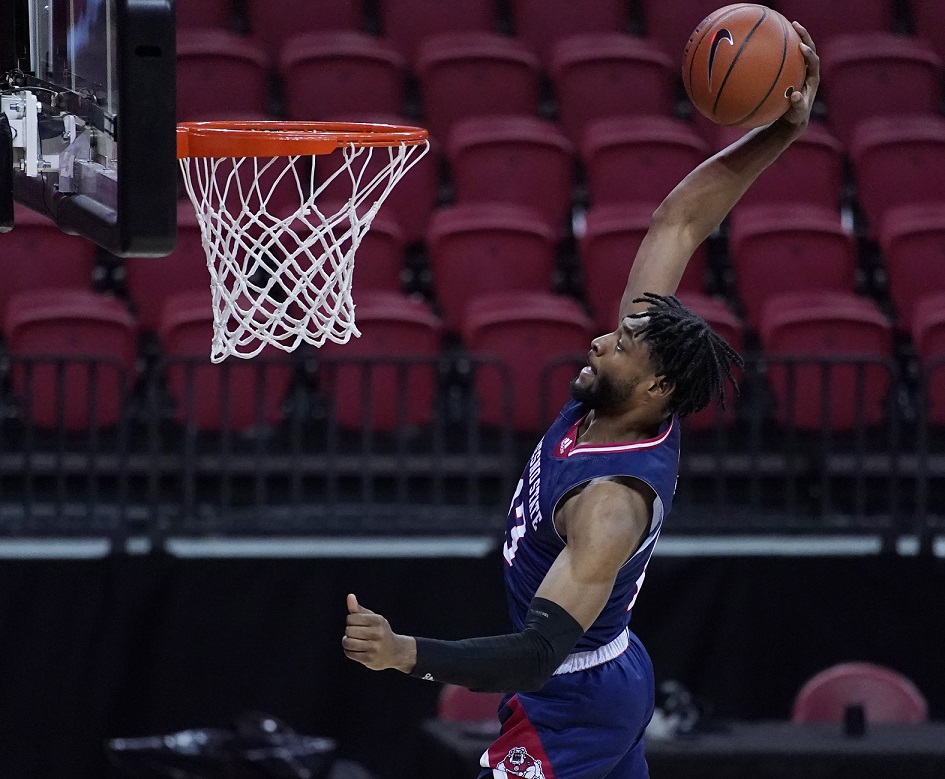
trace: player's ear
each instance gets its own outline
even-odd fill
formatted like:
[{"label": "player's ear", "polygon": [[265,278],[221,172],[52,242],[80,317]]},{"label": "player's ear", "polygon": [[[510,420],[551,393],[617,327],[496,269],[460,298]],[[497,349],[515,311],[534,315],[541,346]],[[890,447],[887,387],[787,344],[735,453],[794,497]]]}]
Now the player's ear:
[{"label": "player's ear", "polygon": [[675,389],[675,384],[664,376],[656,376],[652,381],[647,391],[649,396],[654,402],[663,403],[666,401]]}]

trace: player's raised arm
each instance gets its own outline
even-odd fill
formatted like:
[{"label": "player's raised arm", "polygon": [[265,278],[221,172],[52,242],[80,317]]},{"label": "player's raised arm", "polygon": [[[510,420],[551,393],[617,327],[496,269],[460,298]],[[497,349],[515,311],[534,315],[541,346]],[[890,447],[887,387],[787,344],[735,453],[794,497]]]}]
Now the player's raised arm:
[{"label": "player's raised arm", "polygon": [[808,71],[804,89],[793,93],[791,106],[781,118],[766,127],[755,130],[701,164],[676,186],[654,213],[650,227],[635,258],[620,306],[620,318],[646,308],[648,304],[632,302],[646,292],[667,295],[674,294],[688,262],[697,247],[715,230],[753,182],[806,128],[820,79],[819,60],[809,33],[798,22],[793,23],[801,38]]},{"label": "player's raised arm", "polygon": [[443,641],[395,634],[385,618],[361,606],[354,595],[348,595],[348,618],[342,643],[345,655],[373,670],[393,668],[420,678],[461,685],[474,690],[511,692],[540,690],[605,607],[619,569],[633,553],[647,529],[651,509],[643,494],[617,481],[598,480],[568,502],[568,543],[549,570],[530,605],[524,629],[518,633],[453,641]]}]

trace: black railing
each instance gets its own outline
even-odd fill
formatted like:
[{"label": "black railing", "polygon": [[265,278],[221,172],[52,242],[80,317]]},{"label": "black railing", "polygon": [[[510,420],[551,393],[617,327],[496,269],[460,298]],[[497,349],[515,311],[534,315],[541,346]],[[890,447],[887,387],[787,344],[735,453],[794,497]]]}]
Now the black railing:
[{"label": "black railing", "polygon": [[[558,360],[544,367],[535,406],[525,409],[513,386],[513,371],[496,360],[468,357],[358,359],[304,356],[267,357],[210,365],[204,358],[163,360],[137,375],[129,366],[106,360],[10,359],[5,366],[0,458],[0,536],[13,537],[106,535],[118,542],[142,536],[160,544],[167,536],[440,535],[499,532],[510,494],[530,451],[567,394],[561,378],[585,364],[583,356]],[[902,376],[895,362],[874,358],[781,358],[754,355],[747,358],[742,393],[728,411],[686,421],[679,484],[670,533],[874,533],[891,543],[905,535],[926,541],[945,530],[945,426],[940,402],[927,392],[936,376],[945,376],[945,359],[929,364],[919,381]]]},{"label": "black railing", "polygon": [[945,355],[926,362],[923,368],[917,402],[919,421],[916,432],[916,469],[917,473],[915,494],[916,512],[915,532],[921,536],[926,546],[934,535],[945,534]]}]

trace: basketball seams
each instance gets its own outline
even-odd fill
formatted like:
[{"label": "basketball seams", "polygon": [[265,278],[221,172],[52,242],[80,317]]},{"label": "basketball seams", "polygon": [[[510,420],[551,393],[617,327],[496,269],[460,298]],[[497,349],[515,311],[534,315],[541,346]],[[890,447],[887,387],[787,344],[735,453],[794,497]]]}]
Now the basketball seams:
[{"label": "basketball seams", "polygon": [[[806,75],[806,63],[798,43],[799,39],[788,20],[780,13],[764,6],[752,3],[740,3],[728,6],[707,17],[691,35],[681,70],[687,93],[695,108],[703,115],[720,126],[750,128],[769,124],[790,107],[787,90],[801,88]],[[778,60],[779,35],[781,56]]]},{"label": "basketball seams", "polygon": [[716,95],[712,110],[713,115],[715,115],[718,105],[730,76],[740,57],[753,35],[765,20],[767,16],[767,8],[761,7],[762,14],[761,16],[743,40],[729,67]]},{"label": "basketball seams", "polygon": [[781,14],[776,14],[776,18],[781,29],[783,41],[782,52],[782,59],[771,86],[764,96],[750,113],[727,126],[736,126],[748,120],[758,112],[768,99],[777,85],[783,72],[787,57],[788,36],[788,32],[785,26],[786,20]]},{"label": "basketball seams", "polygon": [[[712,23],[708,25],[705,24],[711,17],[706,17],[699,27],[706,26],[692,51],[691,57],[689,57],[689,72],[686,81],[687,88],[692,94],[692,73],[696,60],[696,55],[699,48],[705,40],[709,31],[715,29],[720,22],[729,16],[736,13],[748,4],[742,3],[734,6],[717,18],[712,19]],[[697,35],[700,31],[698,27],[693,35]],[[689,45],[691,46],[696,41],[692,38]],[[684,57],[688,55],[688,46]]]}]

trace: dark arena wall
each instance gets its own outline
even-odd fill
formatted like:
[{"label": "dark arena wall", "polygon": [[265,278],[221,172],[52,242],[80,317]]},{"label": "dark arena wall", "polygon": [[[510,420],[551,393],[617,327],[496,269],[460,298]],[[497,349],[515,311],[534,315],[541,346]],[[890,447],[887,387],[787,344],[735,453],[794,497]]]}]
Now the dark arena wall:
[{"label": "dark arena wall", "polygon": [[[423,761],[426,745],[419,724],[434,714],[438,688],[393,672],[373,673],[345,659],[340,648],[347,592],[355,592],[364,605],[387,616],[396,631],[451,639],[506,631],[500,554],[495,552],[482,559],[182,560],[167,556],[123,557],[92,561],[5,561],[0,568],[0,773],[4,779],[97,779],[113,776],[104,752],[105,739],[172,732],[191,727],[228,727],[243,710],[260,710],[281,719],[301,733],[337,738],[343,756],[356,760],[383,779],[439,775]],[[676,679],[689,687],[715,718],[787,719],[795,692],[810,675],[835,662],[864,659],[887,665],[911,677],[928,699],[932,718],[945,717],[945,676],[941,672],[945,611],[936,607],[945,592],[945,562],[931,557],[779,558],[655,558],[631,623],[652,654],[659,680]]]}]

